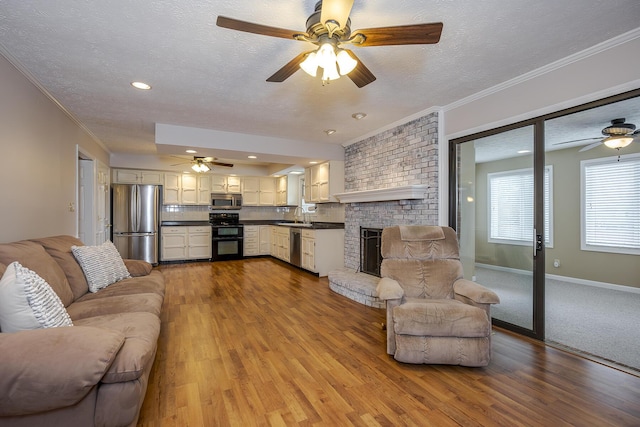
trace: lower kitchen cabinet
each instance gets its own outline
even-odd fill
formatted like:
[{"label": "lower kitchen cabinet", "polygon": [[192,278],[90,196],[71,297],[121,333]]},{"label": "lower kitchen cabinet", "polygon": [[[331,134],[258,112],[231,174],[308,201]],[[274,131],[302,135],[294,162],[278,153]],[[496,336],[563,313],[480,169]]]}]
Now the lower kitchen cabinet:
[{"label": "lower kitchen cabinet", "polygon": [[312,272],[317,273],[320,277],[327,276],[330,271],[344,266],[344,229],[333,229],[311,230],[303,229],[301,234],[301,267]]},{"label": "lower kitchen cabinet", "polygon": [[290,262],[290,230],[288,227],[276,226],[272,226],[271,229],[271,255],[282,260],[286,262]]},{"label": "lower kitchen cabinet", "polygon": [[207,259],[211,258],[211,226],[163,226],[161,229],[161,261],[179,261],[184,260]]},{"label": "lower kitchen cabinet", "polygon": [[271,226],[267,225],[245,225],[244,228],[243,248],[244,252],[244,256],[250,256],[271,255],[271,243],[270,232]]}]

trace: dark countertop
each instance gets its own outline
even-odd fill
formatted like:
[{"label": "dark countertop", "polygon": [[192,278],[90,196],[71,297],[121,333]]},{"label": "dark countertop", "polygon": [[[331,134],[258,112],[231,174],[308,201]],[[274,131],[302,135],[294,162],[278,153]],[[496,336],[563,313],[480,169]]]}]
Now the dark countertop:
[{"label": "dark countertop", "polygon": [[211,224],[207,221],[162,221],[160,226],[210,226]]},{"label": "dark countertop", "polygon": [[[275,225],[280,226],[287,227],[287,223],[292,225],[296,224],[292,221],[280,220],[242,220],[239,222],[244,225]],[[312,227],[299,227],[297,228],[306,229],[316,230],[323,229],[344,229],[344,223],[318,222],[312,222]]]}]

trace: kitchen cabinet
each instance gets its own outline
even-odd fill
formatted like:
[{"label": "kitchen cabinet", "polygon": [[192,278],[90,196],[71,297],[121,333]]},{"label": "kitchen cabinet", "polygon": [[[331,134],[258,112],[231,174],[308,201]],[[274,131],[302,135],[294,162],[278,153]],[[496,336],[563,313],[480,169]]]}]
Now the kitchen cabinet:
[{"label": "kitchen cabinet", "polygon": [[304,202],[311,203],[339,202],[336,198],[331,195],[344,192],[344,161],[329,161],[305,169],[305,194],[307,198]]},{"label": "kitchen cabinet", "polygon": [[176,261],[202,259],[211,259],[211,226],[163,226],[161,229],[161,261]]},{"label": "kitchen cabinet", "polygon": [[114,169],[112,174],[113,183],[138,184],[146,184],[163,185],[163,177],[164,173],[159,171],[143,170],[118,169]]},{"label": "kitchen cabinet", "polygon": [[243,246],[244,256],[256,256],[260,255],[260,226],[251,226],[245,225],[244,228],[243,242]]},{"label": "kitchen cabinet", "polygon": [[271,250],[271,234],[270,232],[271,226],[261,225],[259,228],[259,233],[260,255],[269,255]]},{"label": "kitchen cabinet", "polygon": [[[168,205],[206,205],[210,204],[210,185],[209,176],[204,175],[186,174],[168,172],[164,173],[163,190],[163,204]],[[200,192],[201,187],[205,190]]]},{"label": "kitchen cabinet", "polygon": [[278,226],[271,226],[269,227],[270,231],[270,252],[269,254],[274,257],[277,257],[278,252],[277,239],[277,232],[278,228],[281,228]]},{"label": "kitchen cabinet", "polygon": [[271,236],[275,238],[275,246],[273,256],[287,262],[290,262],[290,229],[287,227],[277,226],[273,235]]},{"label": "kitchen cabinet", "polygon": [[220,193],[224,194],[229,193],[241,193],[241,178],[236,176],[216,175],[211,175],[211,193]]},{"label": "kitchen cabinet", "polygon": [[296,175],[285,175],[276,179],[277,186],[276,195],[276,206],[297,206],[299,203],[299,177]]},{"label": "kitchen cabinet", "polygon": [[276,188],[275,179],[271,177],[244,177],[242,180],[242,184],[243,206],[275,206]]},{"label": "kitchen cabinet", "polygon": [[344,229],[328,229],[312,230],[302,229],[302,253],[301,257],[302,261],[302,268],[317,273],[321,277],[327,276],[330,271],[344,267]]}]

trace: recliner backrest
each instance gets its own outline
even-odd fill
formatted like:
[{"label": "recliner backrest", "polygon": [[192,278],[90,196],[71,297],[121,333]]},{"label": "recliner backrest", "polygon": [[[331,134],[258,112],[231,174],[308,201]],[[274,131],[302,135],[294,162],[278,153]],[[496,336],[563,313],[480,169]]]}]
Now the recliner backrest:
[{"label": "recliner backrest", "polygon": [[416,298],[445,299],[453,298],[453,282],[463,277],[462,265],[459,258],[459,252],[457,236],[454,230],[450,227],[430,226],[396,226],[385,228],[382,233],[382,239],[381,252],[383,259],[381,266],[381,277],[389,277],[399,282],[405,292],[405,297]]}]

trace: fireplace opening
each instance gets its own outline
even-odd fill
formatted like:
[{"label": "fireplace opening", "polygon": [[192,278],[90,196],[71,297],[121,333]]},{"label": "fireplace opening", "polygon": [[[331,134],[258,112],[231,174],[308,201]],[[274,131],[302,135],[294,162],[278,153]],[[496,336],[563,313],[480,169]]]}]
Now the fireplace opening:
[{"label": "fireplace opening", "polygon": [[382,259],[381,252],[381,241],[382,229],[374,228],[360,227],[360,271],[364,273],[380,277],[380,267]]}]

